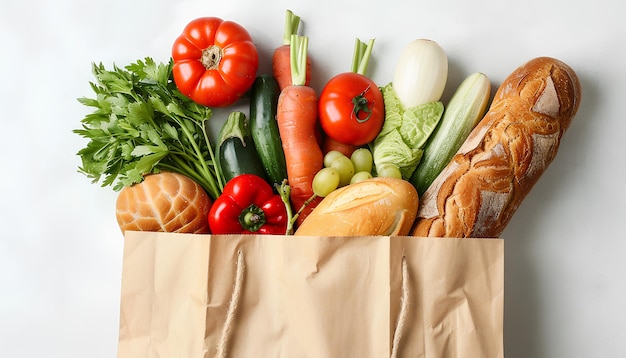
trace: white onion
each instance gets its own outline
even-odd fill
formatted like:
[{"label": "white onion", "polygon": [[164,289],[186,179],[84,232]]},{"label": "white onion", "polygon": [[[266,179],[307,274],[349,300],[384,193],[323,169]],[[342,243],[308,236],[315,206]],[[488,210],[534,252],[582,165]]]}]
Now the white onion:
[{"label": "white onion", "polygon": [[446,83],[448,75],[448,62],[446,53],[440,45],[434,41],[426,39],[418,39],[409,43],[402,52],[395,70],[392,86],[397,96],[404,108],[409,108],[430,102],[439,101],[443,93]]}]

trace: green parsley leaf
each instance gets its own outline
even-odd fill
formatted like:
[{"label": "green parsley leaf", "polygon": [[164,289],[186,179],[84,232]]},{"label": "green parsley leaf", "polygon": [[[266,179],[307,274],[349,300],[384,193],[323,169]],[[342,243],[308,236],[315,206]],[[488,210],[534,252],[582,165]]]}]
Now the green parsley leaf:
[{"label": "green parsley leaf", "polygon": [[145,175],[166,171],[179,172],[197,181],[212,199],[218,198],[223,188],[223,178],[219,166],[214,165],[214,153],[206,129],[206,123],[212,115],[211,109],[197,104],[180,93],[173,82],[172,71],[173,61],[158,63],[148,57],[123,67],[113,65],[112,69],[105,68],[103,64],[91,64],[95,81],[89,83],[95,96],[78,98],[79,103],[94,109],[81,120],[82,126],[72,132],[88,140],[87,145],[76,153],[82,159],[78,170],[96,183],[100,182],[102,186],[112,186],[115,191],[142,181]]}]

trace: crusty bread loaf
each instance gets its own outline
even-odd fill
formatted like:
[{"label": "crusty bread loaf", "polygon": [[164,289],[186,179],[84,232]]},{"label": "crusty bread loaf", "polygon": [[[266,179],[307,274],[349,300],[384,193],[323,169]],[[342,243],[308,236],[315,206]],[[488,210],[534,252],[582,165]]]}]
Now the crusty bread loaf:
[{"label": "crusty bread loaf", "polygon": [[566,64],[553,58],[542,57],[531,60],[517,69],[501,84],[488,111],[447,166],[421,197],[417,221],[410,234],[416,236],[445,237],[499,237],[516,209],[557,154],[561,138],[578,109],[581,98],[581,87],[575,72]]},{"label": "crusty bread loaf", "polygon": [[334,191],[324,198],[298,228],[294,235],[301,236],[374,236],[378,235],[391,236],[402,236],[408,234],[412,226],[416,216],[419,201],[416,189],[409,182],[404,180],[391,178],[376,177],[367,180],[345,186]]},{"label": "crusty bread loaf", "polygon": [[116,201],[116,215],[118,223],[123,233],[128,230],[137,231],[151,231],[189,233],[209,233],[208,215],[211,204],[211,200],[201,186],[191,179],[183,175],[169,172],[160,172],[162,173],[149,175],[140,183],[122,189]]}]

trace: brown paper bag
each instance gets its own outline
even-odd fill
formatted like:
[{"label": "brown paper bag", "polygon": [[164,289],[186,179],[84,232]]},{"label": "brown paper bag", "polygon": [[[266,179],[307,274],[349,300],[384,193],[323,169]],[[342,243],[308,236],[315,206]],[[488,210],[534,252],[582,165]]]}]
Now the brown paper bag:
[{"label": "brown paper bag", "polygon": [[407,237],[364,237],[342,238],[244,235],[221,236],[136,232],[128,232],[125,239],[118,358],[168,357],[316,357],[503,357],[503,239],[442,239]]}]

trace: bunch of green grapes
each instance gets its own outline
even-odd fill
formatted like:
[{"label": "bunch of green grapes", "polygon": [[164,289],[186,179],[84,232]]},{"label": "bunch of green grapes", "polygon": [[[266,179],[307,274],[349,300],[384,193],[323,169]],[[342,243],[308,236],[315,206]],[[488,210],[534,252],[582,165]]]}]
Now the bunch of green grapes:
[{"label": "bunch of green grapes", "polygon": [[[329,151],[324,157],[324,167],[315,176],[312,184],[315,195],[325,197],[337,188],[356,183],[373,177],[373,159],[371,151],[364,147],[355,150],[349,158],[339,151]],[[397,166],[389,164],[377,169],[376,175],[380,177],[394,177],[401,178],[401,174]]]}]

